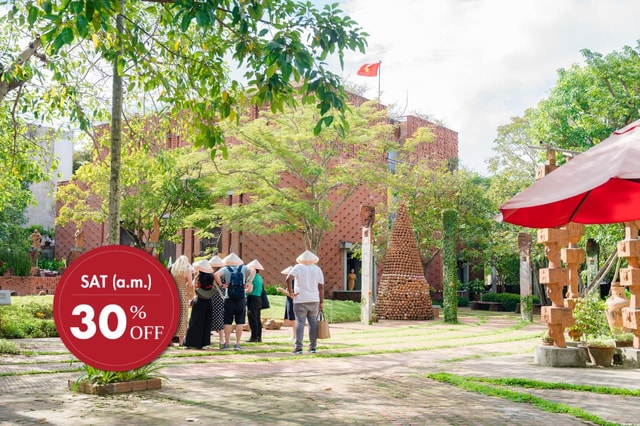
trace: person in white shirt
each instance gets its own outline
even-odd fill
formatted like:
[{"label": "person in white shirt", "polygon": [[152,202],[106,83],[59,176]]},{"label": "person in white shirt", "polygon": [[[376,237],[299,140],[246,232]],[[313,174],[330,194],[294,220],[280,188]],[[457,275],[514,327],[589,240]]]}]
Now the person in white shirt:
[{"label": "person in white shirt", "polygon": [[[297,263],[290,271],[286,279],[287,290],[293,299],[294,309],[296,320],[296,337],[293,353],[301,355],[305,321],[309,323],[309,353],[316,353],[318,328],[317,330],[317,316],[319,311],[322,310],[324,297],[324,278],[322,270],[317,264],[319,258],[313,253],[307,250],[296,259]],[[292,284],[295,278],[295,292]]]}]

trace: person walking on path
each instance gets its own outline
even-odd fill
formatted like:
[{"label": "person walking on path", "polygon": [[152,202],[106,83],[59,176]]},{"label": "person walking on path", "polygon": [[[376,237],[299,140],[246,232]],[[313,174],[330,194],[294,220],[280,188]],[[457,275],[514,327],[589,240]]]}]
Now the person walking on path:
[{"label": "person walking on path", "polygon": [[[224,304],[224,328],[225,342],[222,349],[226,350],[230,349],[230,338],[234,321],[236,342],[234,348],[236,350],[243,350],[240,344],[243,329],[246,319],[246,293],[252,291],[252,283],[255,273],[255,269],[247,267],[242,260],[234,252],[222,259],[226,266],[217,271],[214,275],[215,280],[218,285],[226,289]],[[221,282],[224,278],[224,284]]]},{"label": "person walking on path", "polygon": [[[295,341],[296,332],[295,317],[294,309],[293,304],[293,300],[287,289],[281,287],[277,287],[277,291],[284,294],[286,297],[284,315],[284,320],[291,326],[292,330],[292,336],[290,339],[291,341]],[[289,266],[280,272],[285,276],[285,280],[292,268],[292,266]],[[295,279],[292,282],[292,288],[295,293]]]},{"label": "person walking on path", "polygon": [[195,291],[196,295],[192,308],[188,329],[183,344],[186,347],[191,347],[201,349],[210,345],[212,312],[210,299],[215,292],[214,283],[213,271],[208,261],[204,259],[197,262],[193,265],[197,271],[197,275],[198,285]]},{"label": "person walking on path", "polygon": [[[221,350],[224,346],[224,290],[216,283],[214,283],[216,291],[211,298],[212,310],[212,325],[211,329],[212,333],[218,334],[219,340],[219,347]],[[226,265],[219,256],[215,255],[208,261],[215,272]]]},{"label": "person walking on path", "polygon": [[180,311],[178,325],[174,336],[177,340],[178,347],[182,345],[187,331],[188,324],[190,303],[194,297],[195,291],[192,279],[192,269],[188,257],[182,254],[171,267],[170,272],[176,285],[178,291],[180,306]]},{"label": "person walking on path", "polygon": [[[305,320],[309,325],[309,353],[316,353],[318,328],[317,330],[317,317],[319,310],[322,310],[324,297],[324,280],[323,273],[320,267],[315,264],[320,260],[316,255],[308,250],[306,250],[295,260],[298,262],[291,270],[286,279],[287,287],[287,291],[292,295],[296,320],[296,339],[293,354],[301,354],[304,332]],[[296,288],[294,293],[293,289],[293,282],[295,278]]]},{"label": "person walking on path", "polygon": [[253,288],[251,292],[247,293],[247,303],[248,319],[251,332],[250,338],[248,342],[262,342],[262,326],[261,319],[262,301],[263,279],[259,272],[261,270],[265,270],[257,259],[247,263],[247,267],[254,268],[256,272],[252,282]]}]

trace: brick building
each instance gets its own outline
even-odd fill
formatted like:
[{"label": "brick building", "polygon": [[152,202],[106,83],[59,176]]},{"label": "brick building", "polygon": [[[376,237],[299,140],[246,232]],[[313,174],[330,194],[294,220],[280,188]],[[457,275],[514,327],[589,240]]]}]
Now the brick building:
[{"label": "brick building", "polygon": [[[253,259],[258,259],[265,268],[262,275],[266,284],[282,283],[284,278],[279,271],[295,263],[295,259],[304,249],[300,236],[294,233],[287,233],[263,236],[241,232],[231,232],[223,227],[219,240],[215,243],[198,239],[193,230],[187,229],[181,230],[182,243],[176,244],[165,242],[163,248],[161,259],[174,259],[184,253],[191,259],[199,253],[212,245],[216,245],[221,257],[231,252],[235,252],[247,263]],[[365,205],[377,206],[387,202],[387,193],[371,193],[367,188],[361,187],[354,192],[334,219],[335,223],[334,229],[326,234],[318,254],[320,258],[319,266],[323,269],[325,277],[325,293],[328,298],[339,297],[360,301],[360,273],[353,293],[347,291],[346,277],[350,269],[360,270],[360,261],[352,257],[351,247],[361,239],[360,206]],[[458,157],[458,136],[456,132],[414,116],[408,116],[399,121],[395,137],[402,141],[413,136],[418,129],[425,127],[430,128],[434,135],[434,141],[420,145],[413,155],[421,159],[427,158],[436,162],[449,161]],[[75,243],[75,226],[56,227],[56,258],[66,258],[74,254],[73,249]],[[85,249],[90,250],[106,243],[107,226],[103,225],[85,223],[83,230]],[[436,289],[442,290],[442,263],[440,258],[436,258],[430,265],[427,275],[427,282]],[[243,194],[228,196],[223,202],[227,204],[243,203],[247,199]],[[166,144],[169,148],[181,145],[179,138],[174,135],[169,135]],[[286,185],[295,185],[295,181],[285,176],[282,182]],[[354,97],[355,103],[363,102],[362,98]],[[126,244],[127,239],[121,238],[121,243]],[[376,269],[375,274],[379,276],[381,271]],[[380,259],[376,259],[375,264],[381,264]]]}]

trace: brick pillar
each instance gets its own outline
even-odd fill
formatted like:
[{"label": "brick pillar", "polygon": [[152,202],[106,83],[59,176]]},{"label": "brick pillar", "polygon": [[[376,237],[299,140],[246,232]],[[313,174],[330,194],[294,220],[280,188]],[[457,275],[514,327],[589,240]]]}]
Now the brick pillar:
[{"label": "brick pillar", "polygon": [[623,326],[631,330],[634,335],[633,347],[640,350],[640,239],[638,239],[638,232],[640,225],[640,221],[634,221],[632,222],[625,222],[625,239],[618,242],[617,248],[618,256],[626,258],[629,266],[620,270],[620,284],[628,288],[631,294],[629,307],[622,308]]},{"label": "brick pillar", "polygon": [[539,282],[546,285],[546,292],[552,303],[552,306],[544,306],[541,310],[541,319],[548,324],[549,336],[553,339],[555,347],[566,348],[566,343],[563,330],[574,323],[570,308],[565,307],[564,298],[562,292],[563,287],[569,283],[569,270],[562,267],[561,256],[561,247],[565,246],[569,240],[569,233],[568,229],[548,228],[538,230],[538,243],[545,244],[545,254],[549,261],[549,268],[540,268],[540,273]]}]

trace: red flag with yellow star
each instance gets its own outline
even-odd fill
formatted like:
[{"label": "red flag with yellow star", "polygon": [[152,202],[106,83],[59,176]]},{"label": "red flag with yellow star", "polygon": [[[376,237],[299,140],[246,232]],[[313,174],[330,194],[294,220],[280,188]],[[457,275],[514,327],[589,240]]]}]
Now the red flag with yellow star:
[{"label": "red flag with yellow star", "polygon": [[380,65],[379,61],[378,63],[368,64],[364,64],[358,69],[357,74],[357,75],[369,77],[374,77],[378,75],[378,70]]}]

